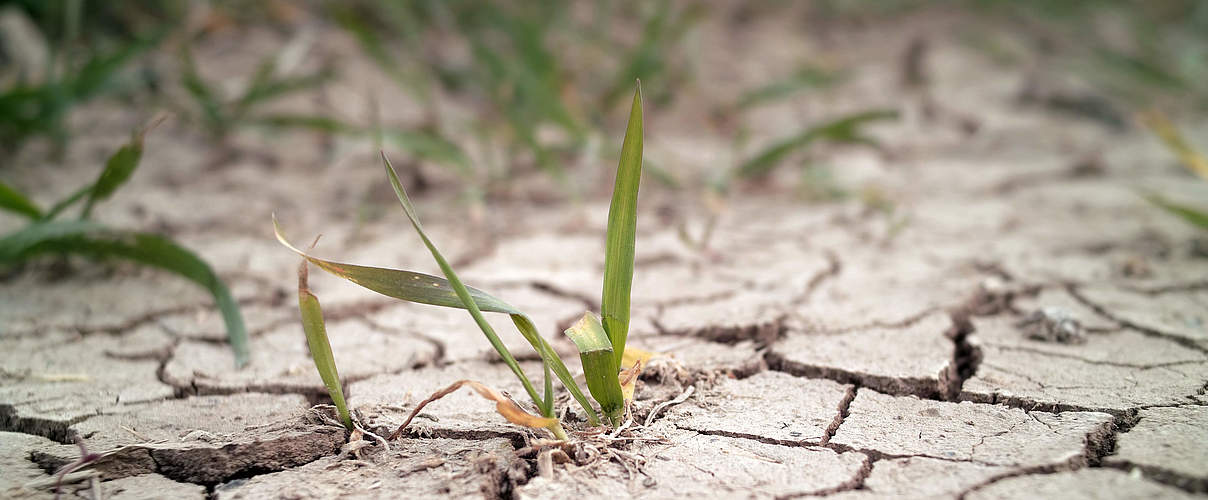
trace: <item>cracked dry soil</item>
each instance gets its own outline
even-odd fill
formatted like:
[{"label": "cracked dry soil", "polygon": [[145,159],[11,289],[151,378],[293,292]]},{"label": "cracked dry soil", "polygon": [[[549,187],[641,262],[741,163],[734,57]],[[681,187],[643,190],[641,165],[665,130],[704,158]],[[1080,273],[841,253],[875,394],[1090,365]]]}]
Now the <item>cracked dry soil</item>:
[{"label": "cracked dry soil", "polygon": [[[880,102],[906,108],[907,119],[877,129],[888,155],[843,148],[829,152],[842,180],[885,188],[909,221],[902,229],[856,202],[808,203],[771,184],[748,187],[721,212],[708,252],[694,250],[677,238],[677,221],[698,224],[686,194],[643,188],[631,345],[659,352],[638,386],[634,424],[605,447],[541,452],[544,437],[505,423],[477,396],[458,392],[430,406],[403,439],[348,454],[345,433],[317,417],[326,393],[311,364],[290,294],[296,260],[269,237],[269,213],[276,210],[293,232],[327,233],[319,253],[349,261],[435,272],[397,216],[356,223],[351,191],[381,192],[379,170],[364,144],[341,144],[333,165],[306,138],[247,138],[291,168],[259,164],[254,156],[199,177],[203,156],[186,129],[165,126],[149,142],[144,167],[130,189],[105,208],[107,216],[144,226],[147,213],[162,214],[177,238],[212,261],[244,305],[254,359],[248,369],[234,372],[219,318],[202,293],[171,275],[118,265],[50,279],[51,271],[35,265],[4,279],[0,295],[0,497],[49,498],[50,472],[78,458],[77,439],[107,456],[93,467],[106,498],[375,498],[447,496],[500,498],[637,497],[871,498],[1202,497],[1208,492],[1208,261],[1197,250],[1205,237],[1129,193],[1141,184],[1206,197],[1208,187],[1194,184],[1140,131],[1114,132],[1092,123],[1017,107],[1012,88],[971,78],[989,64],[955,45],[934,40],[931,92],[984,121],[974,135],[911,113],[920,103],[893,87],[894,54],[853,50],[860,85],[834,91],[833,109]],[[597,297],[606,201],[601,196],[571,209],[510,197],[491,201],[490,223],[468,228],[450,214],[463,210],[447,189],[418,200],[434,238],[457,259],[463,278],[528,311],[557,349],[574,360],[573,346],[558,333]],[[323,300],[348,399],[368,430],[387,435],[424,396],[458,378],[475,378],[517,395],[522,392],[463,312],[396,303],[315,272],[311,286]],[[649,111],[647,157],[684,170],[728,156],[723,131],[699,128],[695,109],[682,105]],[[1086,329],[1082,343],[1062,343],[1031,337],[1020,321],[1044,307],[1062,308]],[[800,109],[761,109],[752,135],[768,139],[802,118]],[[714,40],[706,58],[722,63],[767,46],[766,39]],[[93,150],[119,136],[100,131],[73,144],[61,170],[94,163]],[[1104,166],[1088,177],[1061,174],[1091,151]],[[22,185],[52,186],[44,169],[21,164]],[[503,316],[491,319],[517,353],[528,352]],[[812,42],[773,19],[762,27],[807,46]],[[769,49],[758,63],[772,67],[793,55]],[[127,110],[97,109],[87,113],[138,122]],[[350,42],[333,32],[331,51],[350,50]],[[87,497],[86,482],[68,484],[67,493]],[[909,21],[895,37],[937,21]]]}]

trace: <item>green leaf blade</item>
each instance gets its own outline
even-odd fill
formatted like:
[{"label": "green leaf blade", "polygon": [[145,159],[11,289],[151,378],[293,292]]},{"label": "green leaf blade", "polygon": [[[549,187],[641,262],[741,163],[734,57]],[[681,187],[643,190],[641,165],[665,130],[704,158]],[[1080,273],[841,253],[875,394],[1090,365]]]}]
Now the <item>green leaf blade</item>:
[{"label": "green leaf blade", "polygon": [[[383,295],[405,301],[437,306],[466,309],[449,280],[425,274],[408,271],[351,264],[332,261],[314,257],[290,243],[283,233],[278,222],[274,219],[274,225],[278,241],[323,270]],[[521,312],[514,307],[501,300],[479,289],[467,287],[469,294],[477,308],[483,311],[512,314]]]},{"label": "green leaf blade", "polygon": [[409,199],[390,162],[383,153],[383,160],[392,185],[408,219],[430,252],[447,279],[449,284],[460,300],[464,309],[468,311],[488,340],[512,371],[518,377],[533,401],[540,407],[545,408],[545,403],[506,346],[494,331],[493,327],[484,318],[476,302],[465,285],[459,279],[451,266],[427,236]]},{"label": "green leaf blade", "polygon": [[0,264],[14,263],[43,253],[68,253],[99,257],[116,257],[167,270],[192,281],[210,292],[223,317],[237,367],[243,367],[249,360],[246,328],[238,305],[226,286],[208,264],[194,253],[161,236],[148,233],[132,233],[109,230],[98,224],[85,220],[47,221],[35,223],[0,239]]},{"label": "green leaf blade", "polygon": [[1148,201],[1156,206],[1165,210],[1170,213],[1179,217],[1191,224],[1202,229],[1208,229],[1208,211],[1204,211],[1172,201],[1155,193],[1145,193],[1141,195]]},{"label": "green leaf blade", "polygon": [[642,168],[643,146],[643,116],[640,81],[635,92],[621,152],[609,213],[606,242],[605,265],[601,310],[604,328],[610,340],[618,366],[625,347],[630,318],[630,296],[633,274],[636,232],[636,206]]},{"label": "green leaf blade", "polygon": [[41,218],[43,214],[40,208],[22,193],[14,188],[5,183],[0,182],[0,208],[35,220]]},{"label": "green leaf blade", "polygon": [[336,407],[341,421],[348,430],[352,430],[353,426],[344,396],[335,361],[328,337],[320,304],[317,297],[307,288],[305,266],[299,270],[299,306],[304,332],[307,339],[310,355]]},{"label": "green leaf blade", "polygon": [[143,150],[143,136],[140,131],[128,144],[123,146],[110,156],[105,167],[93,185],[90,191],[82,213],[83,218],[89,217],[94,206],[98,202],[108,198],[123,184],[129,179],[140,162]]},{"label": "green leaf blade", "polygon": [[621,414],[624,409],[624,397],[618,377],[618,364],[613,348],[600,320],[593,314],[588,312],[575,324],[564,332],[578,348],[588,388],[594,399],[599,402],[603,411],[614,426],[620,423]]},{"label": "green leaf blade", "polygon": [[839,143],[877,144],[859,133],[859,127],[872,122],[896,119],[898,115],[897,110],[871,110],[837,118],[806,129],[794,135],[774,143],[737,167],[737,174],[742,177],[756,177],[767,173],[780,163],[790,154],[804,148],[817,140],[824,139]]},{"label": "green leaf blade", "polygon": [[[520,380],[537,406],[550,413],[547,417],[553,416],[552,402],[548,403],[538,394],[513,357],[485,320],[466,286],[459,279],[446,259],[442,256],[423,230],[415,210],[388,158],[383,154],[382,158],[393,188],[410,222],[425,244],[468,311],[496,350]],[[517,311],[510,314],[519,331],[541,356],[544,364],[555,372],[555,373],[588,414],[589,422],[596,426],[598,419],[561,360],[544,339],[539,334],[529,318],[521,312]]]}]

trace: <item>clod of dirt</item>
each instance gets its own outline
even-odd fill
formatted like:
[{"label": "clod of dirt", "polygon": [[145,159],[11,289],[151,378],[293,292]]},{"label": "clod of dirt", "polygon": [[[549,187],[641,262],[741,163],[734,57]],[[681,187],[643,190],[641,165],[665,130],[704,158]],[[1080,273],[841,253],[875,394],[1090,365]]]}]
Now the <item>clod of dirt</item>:
[{"label": "clod of dirt", "polygon": [[976,331],[970,338],[979,344],[983,359],[976,374],[964,381],[959,399],[1050,411],[1077,409],[1102,411],[1121,415],[1145,406],[1181,404],[1202,389],[1204,380],[1208,380],[1208,354],[1173,341],[1129,329],[1102,331],[1087,336],[1086,344],[1074,345],[1034,340],[1021,336],[1013,318],[1005,316],[972,319]]},{"label": "clod of dirt", "polygon": [[480,441],[452,439],[408,439],[392,442],[390,450],[367,453],[364,460],[346,460],[340,457],[327,457],[301,467],[242,480],[237,480],[218,486],[215,491],[215,498],[223,500],[277,499],[286,491],[291,498],[387,498],[401,496],[411,498],[507,498],[513,485],[524,477],[525,463],[516,456],[508,439],[494,438]]},{"label": "clod of dirt", "polygon": [[952,343],[950,336],[954,326],[946,313],[939,312],[928,315],[910,325],[898,328],[882,327],[865,328],[837,334],[814,334],[790,332],[785,339],[774,344],[769,354],[770,363],[782,370],[800,376],[823,378],[872,388],[887,393],[935,398],[948,395],[957,376]]},{"label": "clod of dirt", "polygon": [[1078,296],[1102,313],[1120,322],[1156,336],[1166,337],[1208,352],[1208,308],[1204,307],[1208,297],[1208,291],[1196,290],[1155,295],[1103,286],[1081,288],[1077,290]]},{"label": "clod of dirt", "polygon": [[24,485],[34,480],[49,478],[46,472],[29,459],[31,451],[57,446],[54,442],[42,437],[27,434],[8,432],[0,432],[0,472],[0,496],[8,498],[19,498]]},{"label": "clod of dirt", "polygon": [[173,388],[159,381],[156,374],[160,363],[154,359],[123,359],[108,355],[109,351],[158,351],[163,345],[160,339],[137,336],[130,339],[104,334],[81,336],[67,332],[55,331],[32,337],[9,339],[0,354],[0,365],[6,378],[15,378],[17,383],[7,383],[0,388],[0,429],[40,435],[62,443],[70,443],[74,435],[68,429],[71,425],[103,412],[112,413],[127,411],[131,406],[173,397]]},{"label": "clod of dirt", "polygon": [[1101,447],[1115,425],[1111,415],[1092,412],[1043,413],[993,406],[923,400],[907,397],[893,397],[862,388],[851,403],[847,416],[830,442],[837,445],[854,449],[868,449],[891,457],[922,456],[946,460],[973,461],[984,464],[1020,467],[1032,467],[1046,465],[1076,467],[1085,465],[1094,458],[1088,449]]},{"label": "clod of dirt", "polygon": [[819,444],[825,443],[839,418],[840,407],[850,399],[853,387],[827,380],[805,379],[778,372],[763,372],[743,380],[724,380],[714,387],[702,391],[694,398],[667,411],[665,421],[676,427],[703,433],[731,436],[792,445]]},{"label": "clod of dirt", "polygon": [[1127,470],[1138,469],[1146,477],[1190,491],[1202,493],[1208,492],[1208,471],[1204,466],[1208,460],[1208,407],[1200,406],[1156,408],[1141,410],[1138,415],[1140,421],[1128,431],[1117,437],[1117,454],[1105,458],[1105,464]]},{"label": "clod of dirt", "polygon": [[1033,312],[1016,323],[1029,338],[1038,340],[1068,344],[1081,344],[1086,342],[1086,336],[1080,322],[1068,311],[1059,307],[1045,306]]},{"label": "clod of dirt", "polygon": [[[303,397],[295,395],[250,394],[225,396],[205,396],[143,405],[136,411],[98,416],[72,426],[72,431],[83,438],[91,451],[105,454],[92,468],[108,479],[132,476],[147,473],[158,473],[176,481],[204,484],[211,484],[239,476],[297,466],[336,452],[344,442],[343,429],[307,422],[308,404]],[[34,459],[48,471],[77,459],[76,446],[60,445],[33,453]]]}]

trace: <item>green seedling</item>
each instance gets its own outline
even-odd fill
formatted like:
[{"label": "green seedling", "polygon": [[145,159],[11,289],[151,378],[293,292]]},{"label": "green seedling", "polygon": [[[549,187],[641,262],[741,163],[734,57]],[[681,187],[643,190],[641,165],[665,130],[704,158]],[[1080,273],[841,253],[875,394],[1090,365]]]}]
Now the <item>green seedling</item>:
[{"label": "green seedling", "polygon": [[[572,199],[578,196],[577,186],[570,182],[567,166],[594,161],[598,134],[592,128],[623,102],[635,78],[655,85],[655,98],[674,95],[668,90],[689,77],[686,57],[675,57],[704,8],[694,5],[683,8],[666,0],[639,6],[596,3],[592,22],[583,23],[566,2],[490,3],[456,0],[440,2],[346,2],[331,6],[332,16],[359,42],[362,52],[424,109],[424,130],[462,132],[475,138],[483,159],[469,176],[479,184],[470,192],[487,193],[516,177],[517,169],[534,165],[564,186]],[[476,111],[472,120],[458,120],[436,109],[441,96],[473,103]],[[614,15],[640,27],[641,37],[637,41],[620,40],[612,25]],[[460,63],[431,49],[433,41],[465,48],[470,60]],[[597,68],[620,67],[615,74],[603,75]]]},{"label": "green seedling", "polygon": [[668,0],[653,2],[654,13],[644,19],[641,39],[637,45],[623,54],[620,66],[622,70],[603,94],[600,100],[601,109],[611,109],[625,97],[630,82],[640,79],[655,83],[655,91],[651,95],[654,102],[670,101],[675,94],[671,91],[680,83],[691,78],[691,69],[676,66],[671,56],[683,42],[688,33],[705,15],[705,7],[698,3],[690,3],[681,9],[677,8]]},{"label": "green seedling", "polygon": [[243,92],[237,96],[228,98],[215,86],[202,78],[191,52],[187,48],[182,51],[181,79],[184,88],[193,101],[194,115],[198,116],[201,125],[211,137],[218,141],[223,141],[236,129],[248,126],[254,126],[275,129],[305,129],[331,133],[353,132],[349,126],[333,118],[321,116],[260,113],[257,108],[273,101],[300,92],[311,90],[330,79],[334,75],[331,70],[324,68],[312,73],[298,76],[284,76],[279,74],[276,56],[266,57],[260,64]]},{"label": "green seedling", "polygon": [[[492,391],[472,381],[461,381],[434,395],[422,404],[426,404],[467,384],[497,403],[497,408],[510,421],[524,425],[545,427],[559,439],[566,439],[566,434],[555,413],[551,373],[556,376],[583,410],[590,425],[599,425],[599,416],[557,354],[539,333],[530,318],[512,305],[483,291],[465,285],[425,232],[417,213],[388,158],[382,154],[386,173],[407,218],[442,271],[444,278],[408,271],[348,264],[317,258],[291,244],[273,219],[277,237],[281,243],[319,268],[381,294],[406,301],[466,310],[495,350],[518,379],[541,415],[530,418],[513,411],[507,403],[491,395]],[[566,332],[579,348],[589,390],[611,424],[618,425],[626,400],[620,375],[628,329],[636,227],[636,203],[641,172],[643,136],[641,94],[640,89],[635,93],[618,167],[607,232],[601,322],[589,313],[584,320]],[[540,393],[482,313],[507,313],[520,333],[541,358],[545,373],[543,389]],[[338,408],[342,406],[334,360],[329,359],[325,342],[311,342],[319,347],[312,354]],[[307,292],[299,296],[306,318],[308,337],[320,338],[322,318],[316,300]],[[627,372],[630,383],[636,374],[636,368]]]},{"label": "green seedling", "polygon": [[25,78],[17,79],[11,87],[0,90],[0,149],[13,151],[31,137],[41,136],[50,138],[57,148],[62,148],[70,135],[65,123],[68,113],[77,106],[111,92],[117,74],[133,60],[155,44],[156,38],[128,42],[112,50],[91,52],[81,64],[75,64],[65,57],[60,61],[51,58],[45,71],[46,77],[36,84]]},{"label": "green seedling", "polygon": [[[0,238],[0,266],[13,266],[44,254],[74,254],[98,258],[121,258],[172,272],[196,283],[210,292],[222,314],[238,368],[246,364],[249,358],[245,326],[237,303],[226,286],[207,263],[194,253],[166,238],[155,234],[111,229],[89,218],[96,204],[112,196],[130,177],[139,164],[143,148],[145,129],[135,133],[130,142],[111,155],[99,177],[45,211],[14,187],[0,182],[0,208],[29,219],[29,224]],[[83,200],[84,204],[78,217],[73,219],[62,219],[57,216]]]}]

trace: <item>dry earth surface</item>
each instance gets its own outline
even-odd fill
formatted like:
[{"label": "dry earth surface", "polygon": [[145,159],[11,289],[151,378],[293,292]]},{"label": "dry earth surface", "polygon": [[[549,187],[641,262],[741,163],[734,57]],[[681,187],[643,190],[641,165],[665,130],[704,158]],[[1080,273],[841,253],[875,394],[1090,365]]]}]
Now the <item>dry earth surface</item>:
[{"label": "dry earth surface", "polygon": [[[601,497],[1084,498],[1204,497],[1208,484],[1208,240],[1134,194],[1142,186],[1187,199],[1208,199],[1208,186],[1192,181],[1143,130],[1119,131],[1017,102],[1025,72],[996,66],[941,35],[957,20],[933,15],[884,30],[853,31],[840,38],[809,36],[792,20],[764,20],[738,35],[707,22],[700,76],[669,108],[647,108],[647,158],[686,177],[732,161],[727,130],[709,124],[694,102],[760,83],[808,53],[826,53],[853,68],[852,81],[820,99],[808,96],[755,111],[751,133],[757,145],[821,118],[880,104],[903,109],[904,119],[875,129],[884,151],[840,148],[827,152],[838,183],[878,187],[896,207],[892,219],[856,200],[814,204],[791,193],[798,180],[789,172],[730,196],[707,249],[690,248],[676,234],[680,223],[697,232],[706,219],[691,193],[669,191],[647,180],[641,203],[631,345],[658,352],[639,384],[632,425],[617,435],[582,435],[578,446],[553,453],[543,436],[505,423],[482,398],[459,392],[430,406],[400,440],[351,449],[345,432],[324,419],[326,393],[308,357],[293,298],[295,257],[271,239],[269,219],[274,210],[298,241],[323,231],[317,253],[337,260],[437,272],[400,215],[367,143],[245,133],[236,138],[240,148],[269,152],[210,163],[210,145],[181,125],[167,124],[150,137],[142,171],[100,214],[116,226],[161,229],[213,262],[244,306],[254,359],[246,369],[234,372],[221,321],[204,292],[169,274],[123,265],[28,266],[0,284],[0,497],[50,498],[53,470],[80,457],[76,439],[106,456],[95,466],[105,498],[380,498],[437,496],[527,498]],[[454,179],[432,169],[439,186],[416,200],[434,238],[455,260],[465,280],[531,312],[541,330],[573,360],[573,349],[558,332],[598,300],[607,201],[597,188],[580,203],[549,202],[549,181],[534,173],[515,181],[516,191],[491,198],[483,221],[465,222]],[[457,379],[472,378],[523,395],[464,312],[396,302],[316,272],[311,284],[323,303],[349,401],[367,429],[386,436],[429,393]],[[75,186],[61,179],[85,177],[143,116],[99,104],[75,118],[87,132],[73,143],[62,166],[24,160],[13,168],[16,184],[49,201]],[[927,89],[899,89],[899,58],[911,35],[932,34]],[[235,45],[273,46],[275,37],[254,33],[204,52],[216,66],[246,64]],[[326,90],[336,109],[363,109],[364,81],[347,77]],[[1078,321],[1081,343],[1043,334],[1054,314]],[[351,52],[352,42],[332,31],[323,50]],[[345,75],[370,74],[369,63],[349,56]],[[382,107],[411,113],[402,97],[386,95]],[[88,497],[88,481],[69,483],[64,492]],[[500,332],[513,331],[502,315],[492,318]],[[524,353],[518,334],[506,340]],[[608,128],[619,137],[620,116]]]}]

